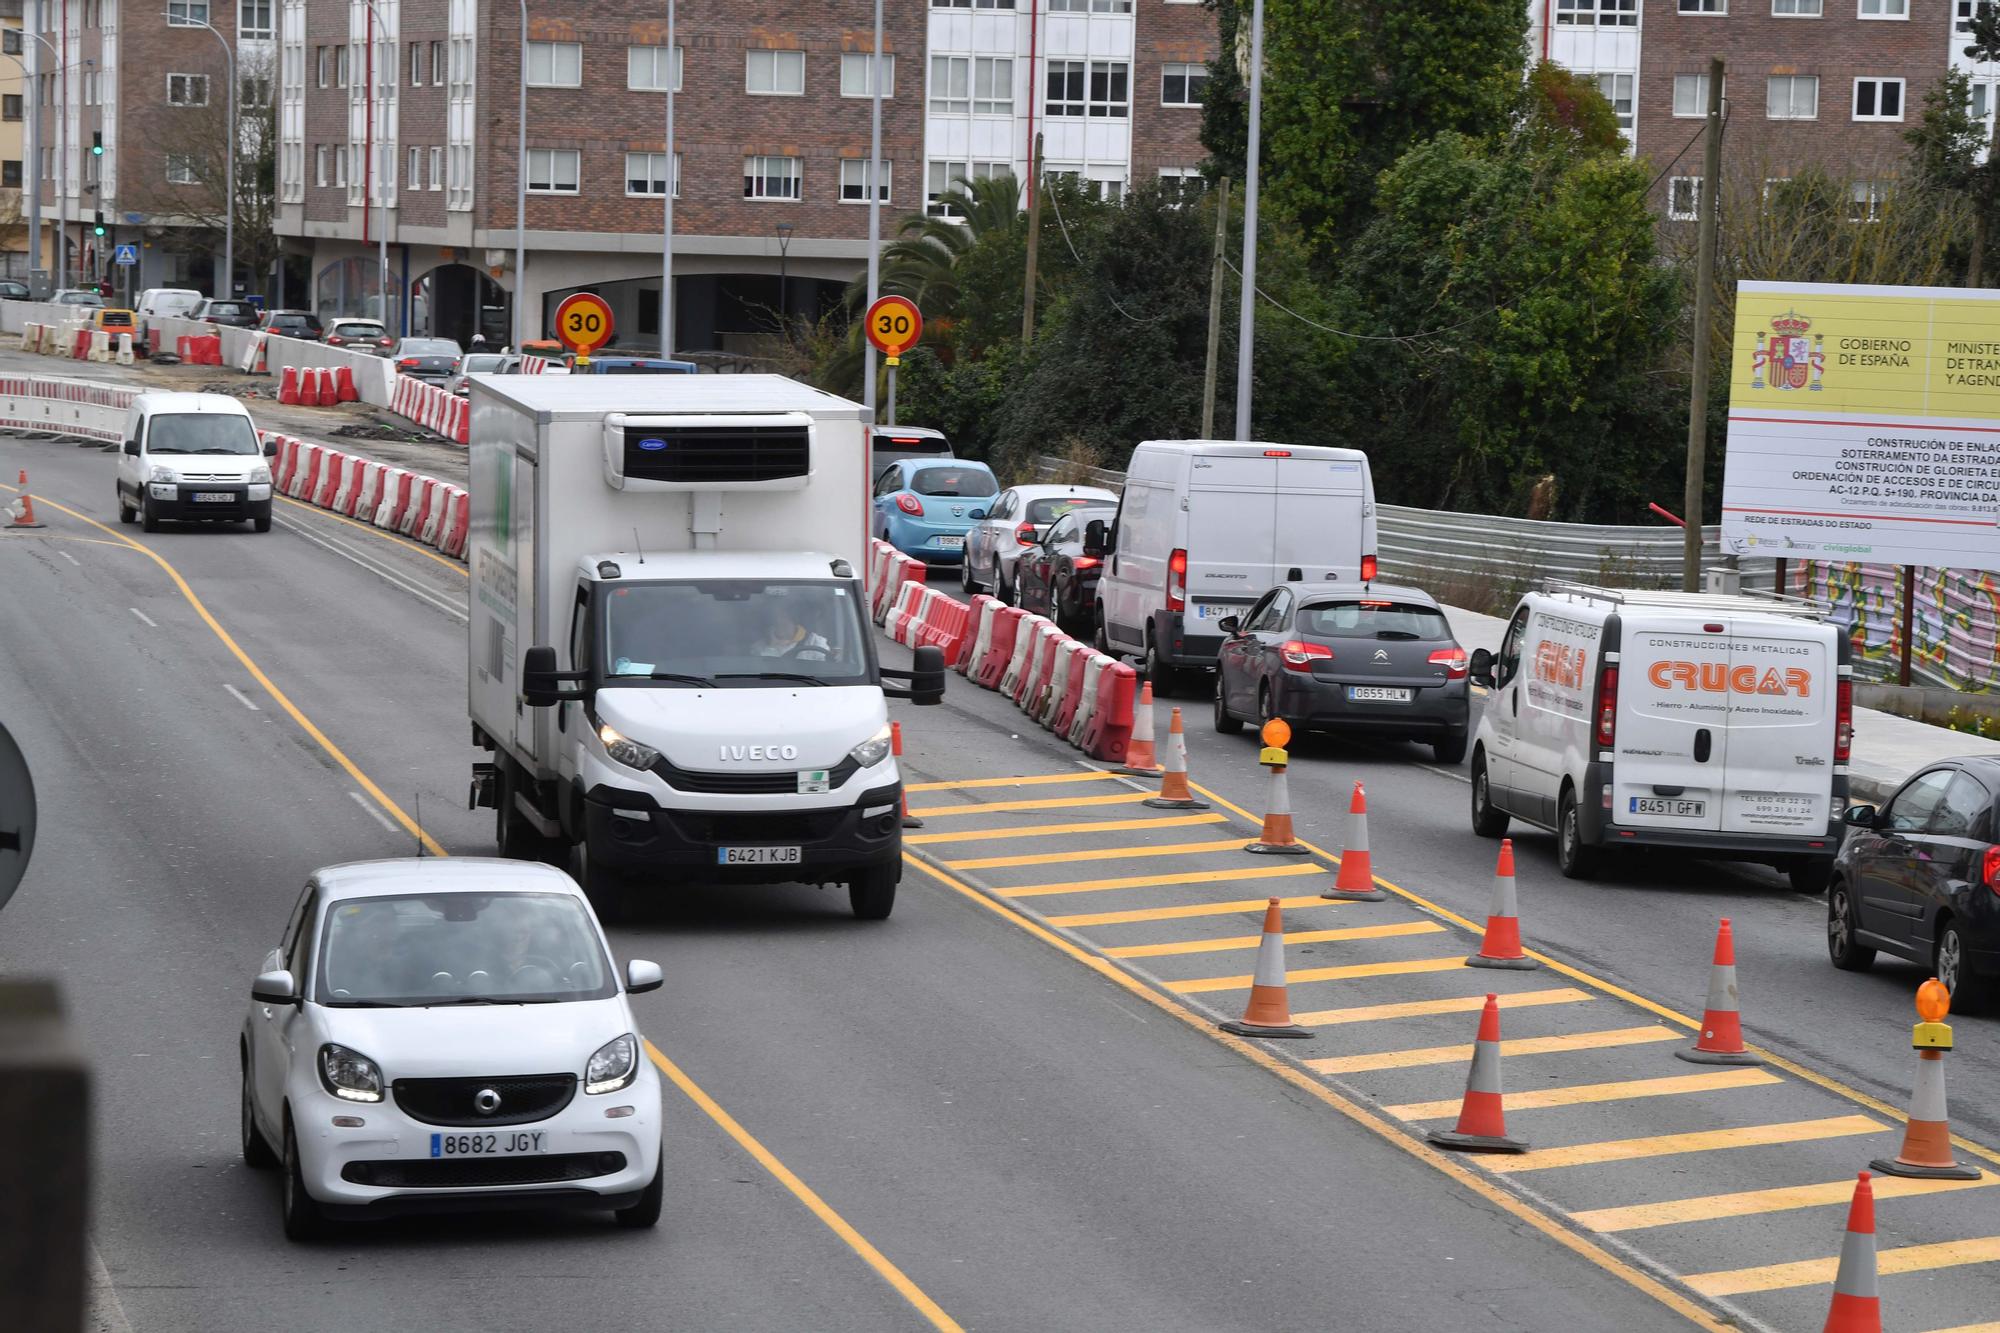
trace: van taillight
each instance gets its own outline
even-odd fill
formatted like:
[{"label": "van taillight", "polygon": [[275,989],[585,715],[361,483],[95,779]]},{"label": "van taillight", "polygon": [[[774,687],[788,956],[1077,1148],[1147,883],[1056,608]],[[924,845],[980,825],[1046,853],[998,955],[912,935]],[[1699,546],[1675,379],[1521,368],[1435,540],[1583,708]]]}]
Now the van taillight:
[{"label": "van taillight", "polygon": [[1183,549],[1176,549],[1171,553],[1168,563],[1167,596],[1168,610],[1177,612],[1184,610],[1186,591],[1186,576],[1188,565],[1187,552]]},{"label": "van taillight", "polygon": [[920,500],[914,496],[907,493],[899,493],[896,497],[897,506],[904,512],[913,516],[923,517],[924,510]]},{"label": "van taillight", "polygon": [[1852,679],[1842,679],[1837,682],[1836,697],[1836,729],[1834,747],[1834,760],[1838,763],[1849,762],[1853,735]]},{"label": "van taillight", "polygon": [[1990,846],[1983,855],[1982,866],[1982,882],[1995,892],[2000,894],[2000,846]]},{"label": "van taillight", "polygon": [[1618,682],[1618,667],[1608,665],[1603,668],[1600,676],[1596,732],[1596,742],[1601,749],[1614,749]]},{"label": "van taillight", "polygon": [[1372,554],[1362,556],[1360,567],[1360,577],[1365,582],[1371,581],[1377,576],[1378,566],[1377,557]]}]

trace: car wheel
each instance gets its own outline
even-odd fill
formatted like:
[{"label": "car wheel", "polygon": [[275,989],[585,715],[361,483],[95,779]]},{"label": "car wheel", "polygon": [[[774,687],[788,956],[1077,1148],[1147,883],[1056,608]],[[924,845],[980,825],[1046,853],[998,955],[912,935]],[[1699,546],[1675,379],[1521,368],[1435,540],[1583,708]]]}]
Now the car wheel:
[{"label": "car wheel", "polygon": [[1018,598],[1019,592],[1017,584],[1007,579],[1004,569],[996,557],[993,566],[993,577],[995,594],[1004,605],[1019,606]]},{"label": "car wheel", "polygon": [[636,1202],[626,1208],[614,1210],[614,1217],[620,1228],[641,1229],[652,1228],[657,1224],[662,1210],[664,1161],[656,1166],[654,1175]]},{"label": "car wheel", "polygon": [[1506,835],[1511,817],[1491,803],[1490,784],[1483,750],[1474,757],[1471,779],[1471,816],[1472,828],[1477,837],[1496,838]]},{"label": "car wheel", "polygon": [[1222,672],[1218,668],[1213,696],[1213,715],[1214,729],[1219,733],[1225,735],[1239,735],[1244,727],[1242,720],[1236,718],[1229,712],[1225,699],[1224,681]]},{"label": "car wheel", "polygon": [[1162,660],[1152,630],[1148,628],[1143,673],[1144,679],[1152,684],[1156,698],[1171,698],[1174,694],[1175,672]]},{"label": "car wheel", "polygon": [[1966,938],[1962,926],[1954,919],[1946,919],[1939,927],[1935,958],[1935,974],[1951,994],[1953,1010],[1965,1013],[1983,1012],[1991,1003],[1995,989],[1993,977],[1974,971]]},{"label": "car wheel", "polygon": [[1810,896],[1818,896],[1826,891],[1833,872],[1834,858],[1830,856],[1804,856],[1792,859],[1785,868],[1791,886],[1796,892]]},{"label": "car wheel", "polygon": [[1431,743],[1436,761],[1440,764],[1454,767],[1464,762],[1468,745],[1467,734],[1460,732]]},{"label": "car wheel", "polygon": [[148,533],[156,533],[160,531],[162,521],[157,517],[150,497],[142,497],[141,501],[140,514],[142,530]]},{"label": "car wheel", "polygon": [[118,519],[121,524],[130,525],[134,523],[138,517],[137,512],[126,500],[122,490],[118,492]]},{"label": "car wheel", "polygon": [[240,1134],[242,1155],[247,1166],[259,1170],[268,1170],[280,1163],[255,1121],[252,1093],[251,1071],[246,1057],[240,1061],[242,1066],[240,1108]]},{"label": "car wheel", "polygon": [[1583,880],[1593,878],[1598,862],[1597,850],[1583,843],[1580,824],[1580,808],[1572,789],[1565,788],[1560,799],[1557,835],[1558,868],[1565,878]]},{"label": "car wheel", "polygon": [[969,597],[982,591],[980,585],[973,575],[973,563],[970,559],[966,559],[961,562],[961,589]]},{"label": "car wheel", "polygon": [[289,1240],[305,1241],[317,1238],[326,1230],[324,1218],[304,1183],[294,1130],[287,1116],[284,1132],[283,1180],[281,1194],[283,1230]]},{"label": "car wheel", "polygon": [[258,533],[267,533],[271,531],[273,519],[269,516],[253,518],[253,530]]},{"label": "car wheel", "polygon": [[890,865],[855,872],[849,882],[849,894],[851,910],[857,919],[876,921],[887,919],[892,913],[896,898],[900,869],[900,865]]},{"label": "car wheel", "polygon": [[1094,625],[1092,641],[1096,651],[1102,655],[1122,661],[1122,657],[1112,650],[1101,610],[1093,618]]},{"label": "car wheel", "polygon": [[495,779],[496,845],[499,855],[504,858],[534,861],[558,865],[567,860],[568,848],[566,844],[546,836],[515,808],[514,799],[517,783],[512,763],[503,759]]},{"label": "car wheel", "polygon": [[1830,960],[1836,968],[1848,971],[1864,971],[1871,967],[1876,957],[1876,950],[1858,943],[1852,890],[1844,881],[1833,880],[1828,887],[1827,928],[1827,943]]}]

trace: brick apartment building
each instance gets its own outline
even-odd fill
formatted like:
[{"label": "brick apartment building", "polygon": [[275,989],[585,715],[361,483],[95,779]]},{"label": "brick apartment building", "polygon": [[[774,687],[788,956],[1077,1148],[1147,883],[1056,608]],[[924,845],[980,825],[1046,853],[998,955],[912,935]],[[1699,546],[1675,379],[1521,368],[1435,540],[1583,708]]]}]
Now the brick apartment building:
[{"label": "brick apartment building", "polygon": [[1963,69],[1973,80],[1972,109],[1992,129],[1996,96],[2000,96],[2000,64],[1969,62],[1962,53],[1972,12],[1988,0],[1529,0],[1531,58],[1546,58],[1597,79],[1637,154],[1662,166],[1684,152],[1656,192],[1668,221],[1690,221],[1698,213],[1699,133],[1706,109],[1709,58],[1725,60],[1724,176],[1737,188],[1785,178],[1814,165],[1852,184],[1851,215],[1859,220],[1874,216],[1909,154],[1903,135],[1920,116],[1924,97],[1949,68]]},{"label": "brick apartment building", "polygon": [[[526,274],[514,274],[520,8],[491,0],[376,0],[374,32],[361,0],[280,0],[279,233],[310,262],[309,304],[324,313],[378,311],[379,240],[388,229],[391,323],[453,337],[509,338],[513,291],[526,291],[536,333],[561,297],[587,287],[612,303],[624,348],[658,345],[667,75],[675,74],[675,349],[744,351],[768,334],[781,303],[797,321],[811,321],[865,265],[873,0],[678,0],[675,56],[666,53],[665,0],[529,5]],[[885,240],[903,216],[932,207],[953,177],[1012,173],[1025,180],[1033,133],[1045,134],[1045,163],[1116,194],[1137,178],[1191,175],[1199,160],[1200,78],[1215,45],[1213,15],[1197,0],[887,0],[881,179]]]}]

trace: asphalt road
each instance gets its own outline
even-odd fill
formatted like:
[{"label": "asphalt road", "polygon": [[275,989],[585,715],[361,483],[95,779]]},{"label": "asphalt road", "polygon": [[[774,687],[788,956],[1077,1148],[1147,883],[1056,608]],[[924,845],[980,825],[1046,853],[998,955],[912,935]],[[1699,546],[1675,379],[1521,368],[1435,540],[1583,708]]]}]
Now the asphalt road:
[{"label": "asphalt road", "polygon": [[[614,931],[615,953],[659,960],[668,985],[635,1003],[646,1034],[738,1128],[735,1135],[684,1091],[667,1092],[667,1216],[656,1233],[622,1233],[598,1217],[429,1220],[352,1229],[311,1247],[282,1240],[274,1180],[243,1169],[236,1155],[234,1046],[251,974],[307,873],[328,862],[410,853],[414,846],[358,772],[452,853],[490,852],[490,816],[464,810],[470,750],[463,706],[463,574],[446,562],[290,505],[275,532],[184,530],[143,537],[116,528],[108,455],[69,444],[0,439],[0,479],[27,467],[48,529],[0,537],[0,710],[34,766],[44,815],[35,862],[0,931],[0,968],[57,975],[97,1064],[94,1244],[108,1278],[98,1325],[139,1330],[640,1327],[703,1329],[1358,1329],[1685,1327],[1687,1321],[1604,1262],[1557,1243],[1481,1189],[1450,1176],[937,878],[913,870],[890,923],[854,923],[841,896],[797,888],[735,893],[689,888],[644,924]],[[977,743],[911,755],[915,777],[956,783],[1066,764],[1048,742],[1010,743],[995,702],[960,689],[942,715]],[[837,1231],[743,1146],[746,1133],[843,1221]],[[211,623],[142,547],[159,553],[213,619]],[[911,716],[918,737],[949,729]]]}]

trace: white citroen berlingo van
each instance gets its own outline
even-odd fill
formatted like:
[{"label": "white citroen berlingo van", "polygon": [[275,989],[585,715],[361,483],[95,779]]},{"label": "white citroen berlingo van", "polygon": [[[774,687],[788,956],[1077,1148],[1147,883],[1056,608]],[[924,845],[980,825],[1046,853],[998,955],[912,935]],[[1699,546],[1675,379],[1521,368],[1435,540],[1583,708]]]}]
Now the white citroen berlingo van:
[{"label": "white citroen berlingo van", "polygon": [[262,444],[246,407],[229,395],[185,392],[145,392],[136,396],[126,418],[116,477],[118,511],[121,523],[140,521],[147,532],[158,531],[162,521],[250,521],[257,532],[269,532],[272,521],[272,475],[267,459],[275,453],[275,444]]}]

